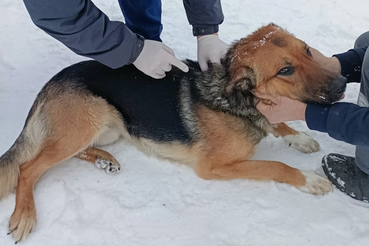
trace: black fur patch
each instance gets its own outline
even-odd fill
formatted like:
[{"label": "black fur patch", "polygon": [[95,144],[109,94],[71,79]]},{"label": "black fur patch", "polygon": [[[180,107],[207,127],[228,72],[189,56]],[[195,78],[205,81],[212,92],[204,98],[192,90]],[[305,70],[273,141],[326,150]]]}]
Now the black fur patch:
[{"label": "black fur patch", "polygon": [[125,123],[130,134],[136,137],[142,137],[159,141],[177,141],[186,142],[190,141],[190,137],[185,127],[181,117],[180,96],[180,83],[184,75],[191,77],[191,70],[200,69],[193,63],[190,64],[190,71],[185,73],[177,69],[173,69],[167,74],[165,78],[158,80],[150,77],[137,70],[133,65],[129,65],[116,69],[112,69],[95,61],[86,61],[74,65],[65,69],[55,76],[52,80],[59,84],[72,82],[81,85],[90,91],[95,95],[104,98],[108,103],[113,105],[122,115]]}]

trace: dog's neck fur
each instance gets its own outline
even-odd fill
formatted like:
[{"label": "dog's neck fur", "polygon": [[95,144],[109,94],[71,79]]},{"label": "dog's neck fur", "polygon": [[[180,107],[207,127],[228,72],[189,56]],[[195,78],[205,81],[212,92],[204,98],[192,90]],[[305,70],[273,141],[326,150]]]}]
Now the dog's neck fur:
[{"label": "dog's neck fur", "polygon": [[230,76],[228,71],[224,64],[223,65],[217,64],[211,64],[208,71],[203,74],[204,78],[197,81],[197,87],[205,105],[215,110],[218,110],[245,118],[252,119],[263,117],[260,113],[256,108],[257,99],[250,91],[246,91],[234,90],[230,96],[225,96],[225,88],[230,79]]}]

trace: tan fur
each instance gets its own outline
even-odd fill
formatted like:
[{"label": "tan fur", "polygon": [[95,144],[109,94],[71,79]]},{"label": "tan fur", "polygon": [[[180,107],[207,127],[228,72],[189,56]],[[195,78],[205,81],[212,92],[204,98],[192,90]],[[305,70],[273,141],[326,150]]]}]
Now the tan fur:
[{"label": "tan fur", "polygon": [[254,153],[256,143],[250,142],[248,136],[252,130],[244,127],[245,123],[242,119],[234,116],[230,116],[220,112],[215,112],[204,107],[199,107],[198,111],[198,115],[201,123],[200,126],[203,136],[203,147],[200,158],[195,168],[199,176],[206,179],[243,179],[266,180],[274,180],[280,182],[289,184],[297,187],[305,185],[305,178],[299,170],[290,167],[280,162],[270,161],[256,161],[248,160]]},{"label": "tan fur", "polygon": [[44,121],[39,117],[42,104],[38,104],[34,106],[34,116],[29,120],[29,124],[25,127],[16,141],[7,153],[2,156],[0,161],[4,165],[0,169],[0,200],[11,192],[13,192],[16,186],[18,181],[19,171],[19,166],[31,159],[36,155],[39,150],[39,146],[42,142],[45,136],[46,132]]},{"label": "tan fur", "polygon": [[274,136],[278,137],[279,136],[284,137],[290,135],[297,135],[299,132],[288,126],[288,125],[284,123],[280,123],[278,124],[274,124],[273,127],[273,132]]},{"label": "tan fur", "polygon": [[11,192],[14,191],[18,181],[19,171],[19,166],[17,165],[7,165],[4,167],[0,168],[0,177],[1,177],[0,181],[0,185],[1,189],[0,190],[0,200],[5,197]]},{"label": "tan fur", "polygon": [[[72,92],[64,94],[65,96],[50,100],[44,105],[48,110],[45,119],[53,130],[42,135],[47,135],[40,147],[41,151],[33,158],[21,166],[16,193],[16,206],[10,221],[9,228],[13,233],[14,240],[19,241],[25,238],[33,228],[36,220],[36,211],[33,199],[33,187],[42,174],[50,168],[72,157],[92,144],[102,132],[106,131],[111,126],[115,126],[114,121],[119,117],[115,110],[102,99],[89,96],[83,96]],[[35,121],[29,120],[30,125]],[[29,126],[34,128],[34,125]]]},{"label": "tan fur", "polygon": [[78,153],[75,157],[76,157],[91,163],[95,163],[96,159],[96,158],[100,158],[106,160],[114,162],[117,162],[117,160],[109,153],[103,150],[93,147],[92,147]]},{"label": "tan fur", "polygon": [[[285,30],[274,25],[268,25],[258,30],[251,35],[238,41],[234,48],[234,59],[230,66],[231,76],[231,84],[249,76],[251,69],[254,78],[257,78],[256,91],[269,95],[280,95],[301,101],[306,100],[316,101],[316,93],[327,86],[327,82],[329,77],[333,78],[337,76],[330,71],[322,68],[313,58],[307,55],[308,46],[303,42],[287,32]],[[277,72],[290,64],[294,64],[295,72],[292,76],[276,76]],[[306,91],[314,88],[315,93]]]}]

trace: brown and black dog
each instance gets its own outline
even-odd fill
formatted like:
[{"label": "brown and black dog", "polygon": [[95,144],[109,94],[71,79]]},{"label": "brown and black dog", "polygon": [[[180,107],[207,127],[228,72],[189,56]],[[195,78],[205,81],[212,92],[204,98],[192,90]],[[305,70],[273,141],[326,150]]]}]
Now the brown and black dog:
[{"label": "brown and black dog", "polygon": [[22,132],[14,144],[0,159],[0,199],[16,188],[16,208],[10,220],[9,229],[16,241],[25,239],[35,226],[36,212],[33,195],[33,188],[40,176],[50,168],[74,156],[90,162],[109,173],[120,172],[120,166],[117,160],[108,153],[96,147],[112,143],[122,138],[128,141],[147,154],[177,162],[190,165],[202,179],[240,179],[271,180],[289,184],[304,192],[315,194],[324,194],[332,189],[329,181],[311,171],[302,171],[275,161],[249,160],[260,140],[270,133],[282,137],[293,147],[305,153],[319,151],[319,144],[307,135],[296,131],[283,124],[271,125],[255,106],[258,100],[252,93],[256,91],[269,95],[282,95],[305,102],[332,103],[340,98],[345,88],[345,79],[324,69],[314,60],[306,44],[274,24],[263,27],[232,45],[221,64],[212,64],[206,73],[202,73],[197,63],[186,61],[191,70],[186,74],[175,68],[159,81],[146,76],[131,65],[113,70],[94,61],[82,62],[66,68],[52,78],[39,93],[31,109]]}]

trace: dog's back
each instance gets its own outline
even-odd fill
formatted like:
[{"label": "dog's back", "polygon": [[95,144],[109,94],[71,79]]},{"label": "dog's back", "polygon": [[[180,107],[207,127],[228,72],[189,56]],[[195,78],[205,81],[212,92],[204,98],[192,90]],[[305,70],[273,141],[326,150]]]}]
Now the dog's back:
[{"label": "dog's back", "polygon": [[[181,81],[186,78],[189,86],[194,87],[194,73],[200,71],[197,63],[191,62],[191,69],[187,74],[177,69],[173,69],[163,79],[159,80],[154,79],[144,74],[138,70],[132,65],[126,66],[116,69],[112,69],[101,64],[95,61],[85,61],[66,68],[52,78],[50,82],[45,86],[55,86],[60,88],[64,86],[78,86],[88,90],[96,96],[104,98],[107,102],[115,107],[121,114],[128,132],[135,137],[142,137],[159,141],[177,141],[186,142],[190,141],[190,137],[182,118],[181,97]],[[192,87],[191,91],[195,91]]]}]

